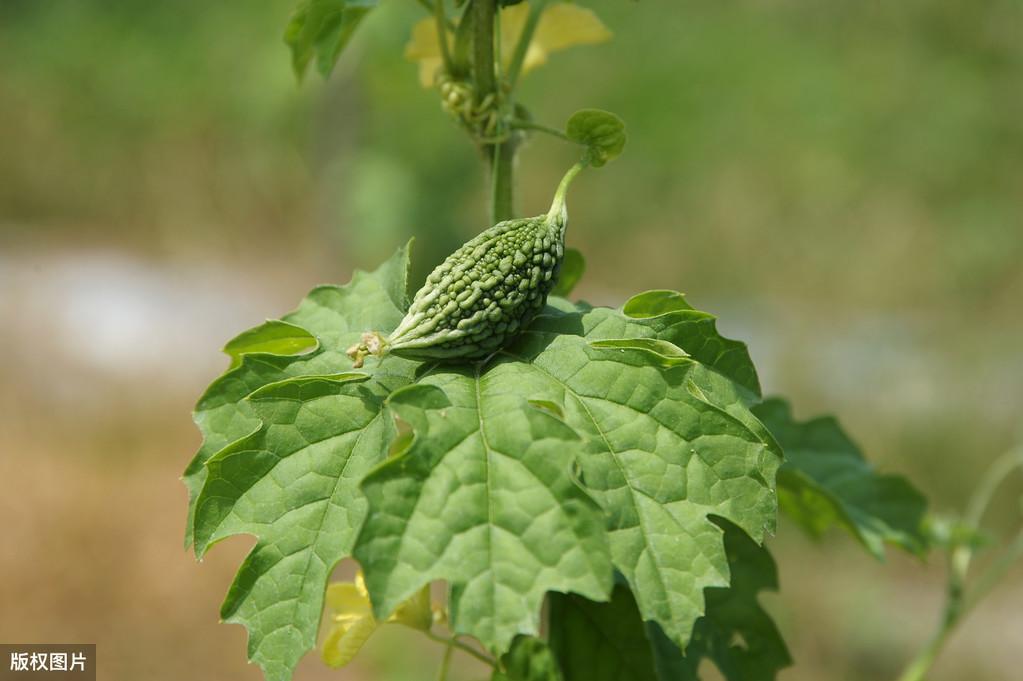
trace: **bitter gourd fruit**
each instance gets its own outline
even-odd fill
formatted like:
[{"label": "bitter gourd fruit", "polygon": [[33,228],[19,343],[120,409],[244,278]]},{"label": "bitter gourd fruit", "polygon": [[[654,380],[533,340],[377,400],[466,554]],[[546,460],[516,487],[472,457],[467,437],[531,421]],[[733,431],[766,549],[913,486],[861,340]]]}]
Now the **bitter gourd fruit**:
[{"label": "bitter gourd fruit", "polygon": [[471,239],[444,260],[428,277],[424,286],[416,293],[405,317],[387,338],[373,332],[363,334],[362,341],[347,350],[358,368],[366,356],[391,354],[416,360],[471,360],[485,358],[503,347],[541,311],[556,282],[564,256],[564,241],[567,219],[564,197],[568,184],[578,170],[573,168],[562,182],[547,215],[500,222]]}]

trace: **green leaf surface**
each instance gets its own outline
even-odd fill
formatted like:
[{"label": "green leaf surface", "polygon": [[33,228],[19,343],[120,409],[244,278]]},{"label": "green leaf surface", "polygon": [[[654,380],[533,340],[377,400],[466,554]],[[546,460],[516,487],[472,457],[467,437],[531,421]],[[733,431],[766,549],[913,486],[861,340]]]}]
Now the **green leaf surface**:
[{"label": "green leaf surface", "polygon": [[668,341],[648,338],[640,338],[636,339],[616,339],[592,341],[591,346],[597,348],[618,349],[622,351],[629,349],[636,349],[645,351],[653,355],[661,366],[668,367],[686,364],[690,356],[684,351]]},{"label": "green leaf surface", "polygon": [[543,641],[537,638],[529,636],[518,636],[513,642],[510,650],[502,657],[503,671],[495,670],[490,681],[563,681],[558,663],[548,645]]},{"label": "green leaf surface", "polygon": [[769,552],[731,524],[721,523],[725,530],[725,542],[731,574],[731,585],[727,588],[713,588],[706,590],[707,614],[696,623],[692,639],[683,656],[675,645],[653,624],[647,625],[659,681],[697,681],[702,660],[711,660],[727,681],[774,681],[779,671],[791,665],[791,658],[776,625],[758,602],[758,592],[778,590],[777,568]]},{"label": "green leaf surface", "polygon": [[[192,417],[203,436],[203,444],[186,469],[183,479],[189,493],[189,507],[185,541],[186,548],[192,544],[195,501],[206,478],[205,464],[214,453],[256,430],[261,423],[246,398],[250,393],[267,384],[301,375],[321,375],[349,371],[352,365],[343,351],[368,328],[392,328],[401,318],[407,305],[407,272],[410,243],[372,273],[356,271],[350,284],[343,286],[322,286],[313,290],[298,309],[284,317],[283,323],[302,330],[317,339],[317,350],[306,354],[293,355],[290,348],[268,347],[263,350],[232,353],[232,365],[227,372],[212,383],[198,401]],[[253,339],[266,338],[265,324],[240,335],[227,345],[246,346]],[[388,361],[397,370],[409,371],[412,364],[393,358]],[[251,340],[240,342],[239,337]]]},{"label": "green leaf surface", "polygon": [[303,328],[278,320],[269,320],[263,324],[240,334],[226,344],[223,351],[231,357],[231,363],[229,368],[233,369],[240,365],[245,354],[256,353],[265,353],[275,355],[295,355],[314,349],[317,345],[316,338]]},{"label": "green leaf surface", "polygon": [[623,306],[623,312],[630,317],[644,319],[653,318],[673,312],[684,311],[690,311],[694,309],[680,292],[668,290],[651,290],[636,295],[629,299]]},{"label": "green leaf surface", "polygon": [[295,9],[285,30],[284,40],[291,50],[293,68],[299,80],[303,77],[310,62],[315,59],[318,70],[324,78],[330,75],[340,55],[365,16],[378,4],[377,0],[304,0]]},{"label": "green leaf surface", "polygon": [[845,528],[875,556],[883,559],[885,543],[893,544],[913,553],[922,553],[927,545],[923,524],[926,507],[926,499],[903,477],[879,474],[867,460],[833,417],[822,417],[803,422],[795,421],[787,401],[771,397],[755,407],[754,411],[782,446],[786,456],[786,462],[779,473],[779,502],[783,511],[813,536],[819,536],[832,526],[839,525]]},{"label": "green leaf surface", "polygon": [[732,580],[729,588],[710,588],[706,590],[707,612],[697,622],[685,656],[654,622],[644,623],[632,594],[624,585],[616,586],[610,603],[594,603],[578,596],[552,595],[550,642],[564,673],[564,681],[697,681],[702,662],[711,661],[727,681],[773,681],[779,671],[791,663],[786,647],[775,625],[757,601],[759,591],[777,589],[776,568],[770,554],[733,525],[722,523]]},{"label": "green leaf surface", "polygon": [[566,248],[564,254],[563,260],[557,282],[551,294],[557,296],[566,297],[570,294],[584,274],[585,270],[585,262],[584,258],[579,250],[574,248]]},{"label": "green leaf surface", "polygon": [[[585,454],[579,461],[583,483],[606,510],[612,559],[637,596],[644,619],[657,621],[680,646],[686,644],[693,623],[703,612],[703,589],[729,583],[720,528],[707,518],[712,514],[731,520],[759,541],[774,528],[776,507],[773,479],[782,457],[773,440],[747,424],[758,423],[746,407],[747,391],[727,377],[737,370],[736,356],[720,350],[728,344],[715,333],[707,315],[686,309],[638,321],[605,307],[580,312],[542,314],[488,371],[488,376],[528,398],[560,403],[567,423],[584,436]],[[644,337],[675,344],[690,354],[666,363],[662,354],[620,344],[612,349],[594,346],[623,338]]]},{"label": "green leaf surface", "polygon": [[566,134],[569,139],[587,147],[587,160],[593,167],[601,167],[621,153],[626,143],[625,123],[613,113],[596,109],[584,109],[572,114],[566,125]]},{"label": "green leaf surface", "polygon": [[256,534],[258,543],[245,560],[220,610],[223,620],[243,624],[250,628],[249,657],[263,667],[269,679],[287,678],[301,655],[315,644],[327,578],[337,561],[348,555],[367,508],[357,489],[361,477],[381,459],[395,432],[393,421],[381,417],[381,405],[388,389],[364,375],[352,374],[326,377],[297,377],[262,387],[247,398],[262,424],[259,430],[221,450],[206,463],[208,475],[196,505],[195,544],[199,557],[214,542],[237,533]]},{"label": "green leaf surface", "polygon": [[[637,595],[643,618],[658,622],[677,644],[685,645],[694,622],[704,611],[703,589],[727,584],[729,572],[721,530],[709,517],[729,518],[758,541],[774,527],[776,507],[773,480],[781,458],[773,439],[749,410],[759,387],[745,346],[718,335],[712,316],[689,307],[680,295],[636,298],[622,311],[571,304],[557,297],[509,348],[482,365],[422,364],[393,357],[370,359],[359,373],[342,351],[364,332],[393,330],[407,309],[407,248],[372,273],[357,273],[346,287],[318,287],[282,323],[306,330],[317,342],[303,354],[290,354],[295,344],[271,342],[283,328],[257,328],[238,344],[240,362],[216,380],[199,401],[195,416],[205,441],[184,476],[192,496],[189,527],[199,556],[220,539],[241,533],[257,536],[257,544],[241,568],[222,609],[224,617],[250,629],[249,653],[272,681],[287,680],[298,659],[315,643],[326,579],[335,562],[352,553],[360,560],[374,609],[380,619],[432,579],[449,582],[451,625],[501,655],[518,634],[536,634],[541,601],[548,591],[579,593],[595,601],[608,596],[613,568],[624,574]],[[399,434],[393,415],[412,428]]]},{"label": "green leaf surface", "polygon": [[673,291],[654,290],[638,294],[627,301],[622,309],[623,315],[631,321],[622,337],[633,338],[651,337],[669,342],[682,349],[700,363],[711,368],[748,392],[744,397],[744,404],[751,405],[759,401],[760,389],[757,373],[744,343],[721,336],[716,327],[715,317],[690,306],[683,294]]},{"label": "green leaf surface", "polygon": [[367,476],[362,485],[372,509],[355,548],[377,616],[382,618],[429,580],[448,580],[451,586],[448,608],[452,630],[474,636],[493,652],[504,652],[518,633],[538,634],[540,605],[548,590],[573,591],[600,600],[610,590],[611,571],[601,509],[572,479],[570,472],[579,449],[577,434],[544,410],[536,409],[490,373],[482,374],[477,367],[436,371],[393,395],[389,405],[415,430],[415,439],[409,451],[392,459]]},{"label": "green leaf surface", "polygon": [[626,585],[620,584],[615,587],[609,602],[596,603],[574,595],[552,594],[550,598],[550,645],[558,661],[565,681],[658,681],[650,643],[634,599]]}]

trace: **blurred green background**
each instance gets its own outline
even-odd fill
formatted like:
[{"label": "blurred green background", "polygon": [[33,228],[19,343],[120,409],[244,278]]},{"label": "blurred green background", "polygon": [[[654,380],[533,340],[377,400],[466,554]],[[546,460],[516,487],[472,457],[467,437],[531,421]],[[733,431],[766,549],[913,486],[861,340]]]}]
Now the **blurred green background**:
[{"label": "blurred green background", "polygon": [[[485,186],[478,156],[401,55],[411,27],[423,12],[412,0],[387,0],[367,21],[331,79],[296,85],[280,36],[293,2],[1,0],[0,13],[0,351],[5,359],[0,382],[0,642],[97,642],[103,679],[260,679],[245,663],[243,629],[216,624],[218,605],[247,544],[227,541],[199,566],[181,548],[186,492],[176,479],[200,441],[188,415],[195,397],[227,363],[215,350],[237,331],[289,310],[315,283],[346,281],[353,267],[371,268],[410,236],[417,237],[417,276],[485,225]],[[570,197],[569,243],[585,252],[590,267],[577,293],[590,302],[615,305],[643,288],[680,288],[698,307],[716,313],[726,334],[749,341],[767,391],[791,395],[801,417],[835,411],[882,470],[907,474],[941,511],[960,508],[987,463],[1023,435],[1023,5],[1016,0],[905,0],[897,3],[795,0],[592,2],[615,41],[560,54],[525,80],[523,96],[538,119],[558,126],[578,107],[610,108],[627,120],[631,140],[621,159],[576,181]],[[942,565],[893,554],[879,565],[840,533],[814,544],[783,524],[771,546],[779,563],[784,597],[766,596],[798,660],[785,681],[891,679],[932,629],[941,599]],[[933,675],[934,681],[1016,679],[1023,640],[1023,575],[1018,570],[957,634]],[[432,678],[439,650],[397,629],[375,639],[357,666],[333,673],[309,656],[297,679],[416,681]],[[573,152],[556,141],[535,138],[520,157],[518,209],[525,214],[542,213]],[[999,498],[990,522],[997,533],[1017,525],[1022,485],[1014,483]],[[481,670],[465,666],[458,679],[482,678]]]}]

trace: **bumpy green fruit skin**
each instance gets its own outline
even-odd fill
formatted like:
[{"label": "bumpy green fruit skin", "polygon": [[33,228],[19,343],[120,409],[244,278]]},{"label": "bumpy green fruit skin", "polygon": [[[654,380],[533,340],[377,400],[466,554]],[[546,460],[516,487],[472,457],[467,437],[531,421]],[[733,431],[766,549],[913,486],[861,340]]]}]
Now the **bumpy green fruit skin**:
[{"label": "bumpy green fruit skin", "polygon": [[564,238],[567,217],[564,210],[555,214],[500,222],[461,246],[430,274],[424,286],[417,292],[405,317],[385,343],[387,352],[410,359],[482,359],[500,349],[532,320],[545,305],[547,297],[556,282],[564,254]]}]

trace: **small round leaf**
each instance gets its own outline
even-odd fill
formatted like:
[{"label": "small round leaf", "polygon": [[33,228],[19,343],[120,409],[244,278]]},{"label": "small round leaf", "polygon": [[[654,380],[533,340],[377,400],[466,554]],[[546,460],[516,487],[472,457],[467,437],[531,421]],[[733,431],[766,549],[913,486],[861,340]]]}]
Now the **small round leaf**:
[{"label": "small round leaf", "polygon": [[584,273],[585,269],[585,261],[580,251],[574,248],[566,248],[564,252],[564,256],[557,282],[550,295],[564,297],[568,297]]},{"label": "small round leaf", "polygon": [[571,116],[566,126],[566,134],[572,140],[587,147],[587,160],[593,167],[599,167],[620,154],[624,147],[626,140],[625,126],[623,121],[613,113],[596,109],[584,109],[577,112]]}]

